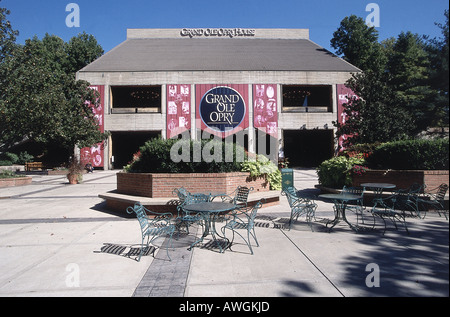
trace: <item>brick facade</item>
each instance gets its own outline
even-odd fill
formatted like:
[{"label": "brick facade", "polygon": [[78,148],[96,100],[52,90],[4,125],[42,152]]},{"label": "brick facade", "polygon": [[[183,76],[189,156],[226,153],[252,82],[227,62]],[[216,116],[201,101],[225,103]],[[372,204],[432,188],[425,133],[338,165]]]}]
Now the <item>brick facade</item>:
[{"label": "brick facade", "polygon": [[0,179],[0,188],[5,187],[10,187],[19,186],[28,185],[32,183],[32,177],[19,177],[15,178],[6,178]]},{"label": "brick facade", "polygon": [[353,176],[353,186],[359,186],[363,183],[375,182],[395,184],[397,189],[407,189],[414,183],[426,185],[426,188],[430,190],[435,188],[444,183],[449,184],[449,170],[375,170],[370,170],[360,176]]},{"label": "brick facade", "polygon": [[117,193],[154,198],[169,197],[173,197],[173,189],[183,187],[189,191],[195,193],[204,192],[202,193],[230,194],[240,185],[254,188],[254,192],[265,191],[269,191],[270,187],[268,182],[263,178],[251,178],[248,173],[239,172],[229,173],[191,173],[187,174],[151,173],[126,173],[122,172],[117,174]]}]

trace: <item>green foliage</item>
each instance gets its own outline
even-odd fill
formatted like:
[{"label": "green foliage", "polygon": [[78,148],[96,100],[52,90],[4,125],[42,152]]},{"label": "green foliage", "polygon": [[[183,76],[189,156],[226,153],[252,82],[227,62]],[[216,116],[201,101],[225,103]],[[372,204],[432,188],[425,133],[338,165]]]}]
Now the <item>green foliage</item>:
[{"label": "green foliage", "polygon": [[378,31],[373,27],[369,27],[362,18],[352,15],[342,20],[340,26],[336,32],[334,32],[331,42],[331,47],[335,48],[338,55],[342,55],[345,60],[364,71],[376,71],[382,68],[386,61],[386,59],[378,42]]},{"label": "green foliage", "polygon": [[15,174],[15,172],[7,170],[0,170],[0,179],[5,178],[13,178],[20,177],[20,176]]},{"label": "green foliage", "polygon": [[374,168],[408,170],[420,170],[449,169],[449,139],[438,139],[436,140],[409,140],[386,143],[381,145],[375,149],[371,156],[366,160],[369,167]]},{"label": "green foliage", "polygon": [[10,153],[8,152],[0,154],[0,166],[7,166],[15,164],[22,164],[22,165],[33,160],[33,156],[29,154],[25,151],[26,152],[22,152],[18,155],[14,153]]},{"label": "green foliage", "polygon": [[317,169],[318,178],[320,184],[327,187],[336,188],[342,188],[344,185],[349,186],[352,184],[352,171],[354,166],[360,165],[364,164],[364,159],[360,157],[356,157],[348,158],[344,156],[339,156],[325,161],[321,163]]},{"label": "green foliage", "polygon": [[351,100],[343,106],[346,117],[345,125],[333,122],[337,130],[337,137],[347,135],[344,146],[363,143],[388,142],[413,138],[419,133],[429,127],[442,126],[448,126],[448,56],[449,30],[448,10],[445,10],[446,24],[436,24],[442,31],[443,38],[426,41],[423,36],[409,32],[403,32],[396,38],[390,38],[378,44],[378,34],[375,29],[365,25],[364,20],[353,15],[343,19],[331,42],[331,46],[336,49],[336,53],[364,71],[355,75],[345,84],[361,98]]},{"label": "green foliage", "polygon": [[242,163],[242,171],[250,172],[250,177],[266,177],[269,182],[271,190],[281,190],[282,186],[282,179],[281,172],[275,164],[266,157],[262,155],[258,155],[255,160],[248,160]]},{"label": "green foliage", "polygon": [[[244,149],[238,145],[216,140],[205,140],[197,141],[193,140],[163,139],[153,139],[145,143],[141,148],[139,152],[135,154],[133,160],[125,169],[125,171],[135,173],[216,173],[245,171],[250,173],[251,177],[267,177],[273,190],[281,190],[281,173],[276,165],[264,156],[258,155],[256,160],[247,160]],[[239,162],[241,157],[244,162]]]},{"label": "green foliage", "polygon": [[5,8],[0,8],[0,64],[6,56],[9,56],[15,45],[16,37],[20,32],[13,30],[10,22],[7,17],[11,12]]},{"label": "green foliage", "polygon": [[[92,36],[84,33],[66,43],[58,37],[46,34],[42,41],[36,37],[26,40],[25,45],[13,45],[0,64],[0,150],[6,151],[14,144],[26,141],[45,145],[52,144],[57,144],[61,147],[73,150],[75,145],[82,147],[95,144],[105,139],[108,135],[100,132],[89,103],[98,106],[98,94],[89,88],[89,83],[75,80],[75,71],[102,55],[103,51]],[[3,26],[0,32],[0,39],[4,36]]]},{"label": "green foliage", "polygon": [[[240,163],[235,160],[238,151],[244,152],[242,148],[234,144],[228,144],[215,140],[200,140],[202,141],[170,139],[166,140],[160,139],[152,139],[140,148],[140,156],[125,169],[130,172],[161,173],[192,173],[196,172],[203,173],[210,173],[231,172],[240,171],[241,167]],[[226,152],[232,150],[232,160],[227,159]],[[177,158],[183,159],[177,163]]]},{"label": "green foliage", "polygon": [[0,156],[0,166],[6,166],[16,164],[18,163],[19,159],[18,155],[17,155],[13,153],[5,152],[7,153],[2,153]]}]

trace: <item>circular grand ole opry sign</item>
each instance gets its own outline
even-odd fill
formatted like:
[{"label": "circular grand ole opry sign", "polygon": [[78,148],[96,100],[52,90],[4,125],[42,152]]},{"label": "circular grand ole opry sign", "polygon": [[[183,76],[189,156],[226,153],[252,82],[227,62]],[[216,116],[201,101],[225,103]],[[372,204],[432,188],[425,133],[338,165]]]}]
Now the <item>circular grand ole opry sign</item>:
[{"label": "circular grand ole opry sign", "polygon": [[201,100],[199,110],[201,119],[205,125],[214,131],[221,132],[230,132],[240,125],[244,119],[246,114],[246,107],[245,102],[240,93],[231,87],[219,86],[220,87],[215,87],[206,92]]}]

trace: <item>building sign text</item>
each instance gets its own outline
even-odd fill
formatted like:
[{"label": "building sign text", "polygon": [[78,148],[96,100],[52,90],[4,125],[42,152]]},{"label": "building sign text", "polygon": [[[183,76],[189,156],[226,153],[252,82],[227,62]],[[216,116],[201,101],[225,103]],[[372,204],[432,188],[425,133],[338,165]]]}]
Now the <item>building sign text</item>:
[{"label": "building sign text", "polygon": [[255,36],[255,29],[230,28],[209,28],[203,29],[204,28],[192,29],[183,28],[180,33],[182,37],[191,37],[189,38],[198,37],[231,37],[229,38],[238,37],[251,37]]}]

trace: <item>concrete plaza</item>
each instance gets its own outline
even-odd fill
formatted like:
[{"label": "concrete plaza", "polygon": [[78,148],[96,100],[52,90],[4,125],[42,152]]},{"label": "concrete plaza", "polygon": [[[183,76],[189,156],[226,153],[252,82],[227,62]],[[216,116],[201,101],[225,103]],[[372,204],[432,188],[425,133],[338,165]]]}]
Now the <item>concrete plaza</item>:
[{"label": "concrete plaza", "polygon": [[[374,231],[355,233],[342,221],[329,233],[322,219],[333,218],[333,203],[317,200],[317,220],[313,225],[314,231],[301,219],[289,231],[284,228],[290,210],[285,197],[281,196],[279,205],[261,209],[258,214],[256,232],[260,244],[251,255],[247,246],[237,236],[233,248],[222,253],[205,245],[188,252],[187,248],[195,239],[195,231],[174,241],[174,250],[169,251],[173,261],[168,261],[165,249],[157,249],[154,254],[143,256],[140,262],[136,262],[133,253],[139,245],[141,237],[137,220],[125,214],[108,211],[98,195],[116,188],[116,171],[98,171],[84,176],[84,183],[70,186],[64,176],[52,176],[34,175],[32,185],[0,189],[0,297],[22,296],[119,297],[144,296],[159,297],[352,297],[390,296],[419,297],[449,297],[449,222],[443,217],[430,213],[423,219],[407,218],[409,236],[401,226],[397,231],[390,222],[384,235],[382,223],[376,223]],[[316,196],[317,177],[314,170],[295,169],[295,187]]]}]

